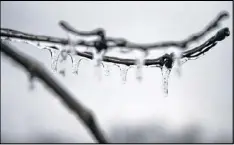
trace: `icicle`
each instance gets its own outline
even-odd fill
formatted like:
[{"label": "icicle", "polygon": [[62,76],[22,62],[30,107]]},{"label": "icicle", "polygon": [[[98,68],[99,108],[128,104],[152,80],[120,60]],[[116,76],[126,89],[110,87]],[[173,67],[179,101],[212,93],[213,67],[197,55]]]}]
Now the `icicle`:
[{"label": "icicle", "polygon": [[176,51],[178,52],[174,52],[173,62],[174,64],[173,63],[175,71],[178,77],[179,76],[180,78],[182,71],[181,64],[182,66],[181,62],[182,52],[184,51],[181,50]]},{"label": "icicle", "polygon": [[77,58],[79,59],[74,59],[73,62],[72,69],[72,73],[78,75],[79,66],[81,61],[82,61],[82,58]]},{"label": "icicle", "polygon": [[50,48],[52,49],[47,49],[50,51],[51,55],[52,62],[51,64],[51,68],[55,73],[57,70],[57,65],[60,53],[59,50],[57,50]]},{"label": "icicle", "polygon": [[129,67],[125,65],[119,66],[120,69],[120,73],[122,84],[125,84],[127,80],[127,74]]},{"label": "icicle", "polygon": [[163,89],[164,97],[167,97],[168,95],[168,83],[169,77],[171,70],[172,69],[168,69],[164,64],[163,67],[161,69],[163,81]]},{"label": "icicle", "polygon": [[60,51],[60,55],[58,55],[62,57],[61,58],[59,62],[60,62],[59,65],[63,67],[60,67],[59,71],[59,75],[60,73],[64,78],[66,69],[65,65],[66,67],[66,62],[68,54],[66,49],[64,49]]},{"label": "icicle", "polygon": [[93,60],[94,66],[99,67],[100,67],[103,57],[106,51],[107,50],[101,50],[100,52],[96,52],[98,51],[94,48],[93,49]]},{"label": "icicle", "polygon": [[146,52],[141,52],[144,54],[140,54],[142,55],[136,59],[136,64],[137,68],[136,73],[136,79],[141,82],[143,77],[142,70],[145,63],[145,57],[146,57],[148,53]]},{"label": "icicle", "polygon": [[93,61],[92,59],[95,71],[95,75],[97,75],[99,80],[101,80],[102,73],[100,72],[102,72],[101,67],[102,64],[103,66],[102,61],[104,54],[105,56],[106,50],[101,50],[99,53],[94,47],[93,50],[93,54],[92,52],[93,56]]}]

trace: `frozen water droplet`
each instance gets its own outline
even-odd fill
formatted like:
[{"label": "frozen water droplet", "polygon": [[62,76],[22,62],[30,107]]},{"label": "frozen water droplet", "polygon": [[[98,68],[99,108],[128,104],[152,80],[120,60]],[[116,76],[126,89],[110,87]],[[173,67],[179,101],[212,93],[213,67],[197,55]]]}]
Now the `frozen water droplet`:
[{"label": "frozen water droplet", "polygon": [[73,69],[72,73],[78,75],[79,66],[81,61],[82,61],[82,58],[78,58],[80,59],[74,59],[73,62],[72,71]]},{"label": "frozen water droplet", "polygon": [[171,70],[172,69],[168,69],[164,64],[163,67],[161,69],[163,81],[163,89],[164,97],[167,97],[168,95],[168,83],[169,77]]},{"label": "frozen water droplet", "polygon": [[61,74],[64,78],[65,76],[65,69],[61,69],[60,71],[59,69],[59,74]]},{"label": "frozen water droplet", "polygon": [[37,41],[37,46],[40,47],[40,43],[38,42]]},{"label": "frozen water droplet", "polygon": [[127,80],[127,74],[129,67],[125,65],[119,66],[120,69],[120,73],[122,84],[125,84]]}]

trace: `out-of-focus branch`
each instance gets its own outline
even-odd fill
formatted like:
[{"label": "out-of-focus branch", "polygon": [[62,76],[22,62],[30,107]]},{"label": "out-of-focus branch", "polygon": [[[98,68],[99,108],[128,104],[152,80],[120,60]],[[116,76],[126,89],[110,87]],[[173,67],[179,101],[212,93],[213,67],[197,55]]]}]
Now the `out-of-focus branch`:
[{"label": "out-of-focus branch", "polygon": [[77,100],[64,88],[52,77],[40,63],[26,55],[13,49],[10,45],[6,43],[1,41],[1,52],[3,53],[12,59],[17,63],[23,67],[29,72],[32,77],[36,77],[40,79],[49,87],[54,91],[66,106],[67,107],[81,119],[86,126],[88,128],[99,143],[107,143],[107,141],[104,136],[101,130],[98,126],[96,122],[93,114],[90,110],[85,107]]},{"label": "out-of-focus branch", "polygon": [[[108,42],[112,42],[115,44],[111,47],[117,46],[115,47],[122,47],[136,49],[141,49],[144,51],[151,49],[170,47],[177,47],[182,49],[186,49],[189,44],[195,41],[199,40],[207,34],[216,28],[219,27],[221,21],[229,16],[227,12],[221,12],[210,24],[205,27],[205,29],[197,33],[192,35],[185,39],[181,41],[168,41],[149,44],[141,44],[133,43],[129,41],[124,38],[116,38],[106,37],[105,39],[108,44]],[[94,30],[90,31],[80,31],[71,26],[68,22],[64,21],[60,21],[59,24],[64,30],[69,32],[75,35],[82,36],[97,36],[104,35],[105,37],[105,30],[101,28],[98,28]]]}]

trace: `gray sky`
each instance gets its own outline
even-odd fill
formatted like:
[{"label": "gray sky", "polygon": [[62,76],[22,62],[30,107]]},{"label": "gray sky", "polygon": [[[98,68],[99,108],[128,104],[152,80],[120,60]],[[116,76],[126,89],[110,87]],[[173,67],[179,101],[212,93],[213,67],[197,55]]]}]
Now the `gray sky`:
[{"label": "gray sky", "polygon": [[[186,62],[182,68],[182,75],[179,79],[172,70],[169,82],[169,94],[167,98],[163,97],[161,72],[159,68],[144,68],[143,80],[140,84],[135,78],[135,69],[129,69],[126,84],[122,85],[119,69],[111,64],[111,76],[103,76],[99,82],[93,71],[91,61],[82,61],[78,76],[72,74],[72,62],[67,62],[65,77],[51,71],[51,60],[48,51],[38,49],[30,45],[19,43],[12,43],[19,50],[37,59],[71,92],[85,105],[95,112],[98,122],[106,134],[110,133],[112,126],[119,124],[127,125],[132,127],[153,122],[161,124],[171,131],[176,132],[191,124],[198,124],[202,126],[204,142],[212,141],[217,135],[224,134],[230,142],[232,134],[232,34],[220,43],[199,59]],[[90,30],[100,27],[105,28],[108,36],[123,37],[133,42],[146,43],[167,40],[180,40],[195,32],[201,31],[219,12],[224,10],[230,12],[230,18],[222,22],[221,27],[228,27],[232,31],[232,1],[228,2],[1,2],[1,27],[14,29],[30,33],[62,37],[66,37],[66,33],[57,25],[60,20],[65,20],[75,27],[80,30]],[[29,92],[28,74],[22,69],[12,63],[5,57],[1,57],[1,126],[2,134],[9,135],[17,142],[27,140],[29,136],[33,136],[39,133],[47,132],[56,133],[69,138],[75,141],[92,142],[92,139],[84,126],[70,113],[64,107],[54,95],[39,81],[35,81],[36,89]],[[123,57],[134,57],[134,52],[127,56],[115,51],[108,54]],[[149,57],[155,57],[161,55],[163,51],[155,51]],[[195,46],[205,41],[205,39],[192,45]],[[206,38],[217,32],[215,31]]]}]

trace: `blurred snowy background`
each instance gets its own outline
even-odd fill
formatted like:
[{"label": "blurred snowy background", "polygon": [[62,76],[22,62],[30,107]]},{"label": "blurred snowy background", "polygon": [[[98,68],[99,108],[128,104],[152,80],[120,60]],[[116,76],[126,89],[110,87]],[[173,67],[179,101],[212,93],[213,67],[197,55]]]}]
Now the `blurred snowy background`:
[{"label": "blurred snowy background", "polygon": [[[94,111],[98,122],[106,135],[111,142],[153,143],[178,142],[196,143],[219,142],[233,142],[232,133],[233,126],[232,121],[232,46],[232,32],[229,37],[220,43],[202,57],[186,62],[182,67],[182,75],[179,79],[172,70],[169,80],[169,95],[165,98],[162,89],[162,76],[159,68],[143,68],[143,80],[140,84],[135,78],[135,69],[130,69],[127,75],[127,80],[125,84],[121,83],[120,70],[111,63],[109,76],[103,76],[100,82],[94,74],[94,70],[91,61],[82,61],[79,70],[79,76],[72,74],[72,63],[68,61],[66,67],[66,77],[51,71],[51,60],[49,52],[45,50],[40,50],[30,45],[19,43],[11,43],[19,50],[39,60],[61,83],[85,105]],[[105,28],[108,36],[123,37],[133,42],[145,43],[168,40],[180,40],[195,32],[202,30],[208,23],[216,17],[219,12],[224,10],[230,12],[230,18],[222,22],[222,27],[229,27],[231,33],[233,29],[232,24],[232,2],[210,2],[205,2],[1,2],[1,27],[14,29],[30,33],[62,37],[66,38],[66,34],[58,25],[59,20],[65,20],[80,30],[90,30],[100,27]],[[39,80],[34,82],[36,87],[33,91],[29,91],[28,73],[13,63],[5,56],[1,54],[1,142],[12,142],[16,143],[25,142],[43,142],[47,143],[51,142],[62,143],[94,142],[86,128],[61,103]],[[154,51],[150,57],[156,57],[161,55],[164,51]],[[108,54],[124,58],[123,54],[113,51]],[[204,39],[190,46],[195,46],[205,41]],[[206,37],[207,38],[216,33],[215,31]],[[133,53],[128,57],[135,58]]]}]

